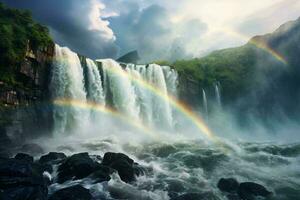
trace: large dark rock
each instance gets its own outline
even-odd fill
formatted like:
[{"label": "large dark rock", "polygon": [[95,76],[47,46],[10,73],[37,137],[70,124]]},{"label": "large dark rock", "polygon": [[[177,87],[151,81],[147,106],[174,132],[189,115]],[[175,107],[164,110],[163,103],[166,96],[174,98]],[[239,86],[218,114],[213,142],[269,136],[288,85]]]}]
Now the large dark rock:
[{"label": "large dark rock", "polygon": [[50,196],[49,200],[90,200],[93,198],[88,189],[85,188],[80,185],[76,185],[71,187],[65,188],[55,192],[54,194]]},{"label": "large dark rock", "polygon": [[128,164],[132,165],[134,162],[134,160],[133,160],[126,155],[122,153],[118,153],[109,152],[105,153],[102,161],[103,166],[104,165],[110,165],[117,161],[123,160],[124,161],[128,162]]},{"label": "large dark rock", "polygon": [[239,194],[229,194],[226,196],[228,200],[241,200],[241,198],[237,195]]},{"label": "large dark rock", "polygon": [[45,155],[41,156],[39,162],[43,164],[51,162],[55,162],[60,161],[68,157],[63,153],[57,152],[51,152]]},{"label": "large dark rock", "polygon": [[33,157],[27,154],[23,153],[18,153],[15,157],[15,159],[31,163],[33,163],[34,160]]},{"label": "large dark rock", "polygon": [[272,193],[269,191],[263,186],[259,184],[252,182],[245,182],[241,183],[238,189],[238,195],[239,195],[241,199],[246,200],[253,200],[255,196],[267,197],[271,195]]},{"label": "large dark rock", "polygon": [[105,181],[109,181],[111,179],[110,176],[115,170],[109,167],[103,165],[99,165],[101,166],[97,167],[97,171],[94,172],[87,177],[91,179],[92,179],[94,183],[99,183]]},{"label": "large dark rock", "polygon": [[27,162],[19,161],[21,160],[11,159],[0,159],[0,176],[3,177],[1,176],[16,177],[14,176],[21,177],[28,177],[33,175],[33,169],[31,164]]},{"label": "large dark rock", "polygon": [[100,166],[100,164],[96,162],[89,157],[88,153],[78,153],[80,154],[75,154],[70,157],[65,159],[58,169],[58,182],[61,183],[65,182],[66,180],[75,179],[81,179],[86,177],[97,170]]},{"label": "large dark rock", "polygon": [[31,187],[33,186],[19,186],[21,187],[16,187],[7,189],[0,192],[0,199],[3,200],[47,200],[47,189],[43,187],[39,186]]},{"label": "large dark rock", "polygon": [[41,175],[40,170],[36,169],[33,163],[29,162],[25,160],[9,159],[0,159],[0,199],[7,200],[42,200],[47,199],[47,195],[48,191],[47,186],[42,174]]},{"label": "large dark rock", "polygon": [[135,180],[135,175],[138,175],[137,171],[135,170],[134,161],[126,155],[121,153],[118,153],[106,152],[103,158],[102,164],[106,166],[108,166],[116,170],[118,173],[122,181],[127,182],[131,182]]},{"label": "large dark rock", "polygon": [[221,191],[232,193],[232,192],[236,192],[238,190],[239,184],[237,180],[233,178],[221,178],[218,183],[217,186]]}]

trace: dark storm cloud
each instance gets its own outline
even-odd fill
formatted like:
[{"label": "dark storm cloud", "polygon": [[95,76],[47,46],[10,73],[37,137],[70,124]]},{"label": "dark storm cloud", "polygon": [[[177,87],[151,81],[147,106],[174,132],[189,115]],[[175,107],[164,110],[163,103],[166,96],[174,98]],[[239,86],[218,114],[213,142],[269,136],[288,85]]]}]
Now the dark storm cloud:
[{"label": "dark storm cloud", "polygon": [[41,23],[48,26],[54,39],[58,44],[69,47],[74,51],[92,58],[116,57],[133,50],[138,50],[144,62],[162,59],[171,60],[188,57],[193,54],[195,45],[199,46],[201,35],[205,33],[207,29],[206,24],[197,19],[182,20],[185,22],[173,22],[171,19],[170,11],[161,6],[148,3],[136,0],[83,0],[21,0],[0,0],[11,7],[27,9],[31,10],[35,19]]},{"label": "dark storm cloud", "polygon": [[114,43],[114,39],[110,32],[109,32],[104,28],[103,30],[90,28],[91,22],[90,16],[89,16],[94,5],[92,0],[51,0],[26,0],[22,1],[14,0],[0,0],[11,7],[26,9],[31,10],[35,19],[39,21],[39,22],[48,26],[56,42],[61,45],[70,47],[72,50],[84,55],[94,58],[111,57],[115,57],[117,53],[117,48]]}]

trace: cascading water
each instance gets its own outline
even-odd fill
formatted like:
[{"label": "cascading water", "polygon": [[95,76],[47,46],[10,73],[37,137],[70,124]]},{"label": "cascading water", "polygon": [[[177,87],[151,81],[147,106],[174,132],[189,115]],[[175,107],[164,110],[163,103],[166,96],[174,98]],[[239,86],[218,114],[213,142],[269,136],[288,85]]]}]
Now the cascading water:
[{"label": "cascading water", "polygon": [[[80,101],[86,101],[86,93],[84,87],[84,83],[83,70],[79,59],[77,55],[69,49],[65,47],[61,47],[55,44],[55,56],[52,69],[52,76],[50,82],[50,86],[51,95],[52,99],[72,99]],[[78,109],[74,107],[64,108],[54,107],[53,113],[54,123],[54,129],[55,133],[64,133],[68,129],[77,127],[77,125],[85,123],[85,116],[83,112]]]},{"label": "cascading water", "polygon": [[203,106],[206,118],[208,118],[208,104],[205,90],[203,88],[202,90],[202,94],[203,102]]},{"label": "cascading water", "polygon": [[223,106],[222,105],[221,96],[219,85],[221,84],[218,82],[216,83],[215,84],[215,90],[216,100],[219,107]]},{"label": "cascading water", "polygon": [[87,83],[88,87],[87,94],[88,100],[98,103],[105,104],[105,97],[102,85],[101,76],[97,66],[94,61],[90,59],[86,59],[87,67]]},{"label": "cascading water", "polygon": [[116,108],[118,110],[131,118],[136,120],[138,119],[139,109],[137,106],[136,101],[136,95],[133,87],[129,78],[126,74],[126,73],[119,64],[115,61],[111,59],[102,59],[104,60],[99,60],[102,64],[103,71],[108,80],[106,81],[109,81],[109,88],[106,88],[106,91],[110,90],[112,97],[113,104]]},{"label": "cascading water", "polygon": [[[105,59],[94,61],[88,58],[85,60],[86,65],[82,66],[77,55],[67,48],[63,48],[56,45],[55,50],[55,59],[53,65],[50,88],[53,100],[58,99],[67,99],[79,101],[83,103],[87,101],[103,105],[112,106],[129,120],[137,122],[142,122],[149,126],[166,129],[171,129],[174,125],[174,113],[168,100],[168,95],[177,96],[177,71],[166,66],[162,67],[156,64],[144,65],[138,65],[128,64],[122,68],[120,64],[111,59]],[[90,115],[92,111],[87,110],[83,111],[71,106],[64,108],[54,106],[54,113],[55,132],[65,132],[71,127],[76,127],[76,124],[84,125],[84,121],[95,123],[95,120],[102,120],[103,118],[97,117],[92,120],[86,120]],[[100,63],[99,68],[96,62]],[[139,79],[143,84],[139,83]]]},{"label": "cascading water", "polygon": [[168,66],[162,66],[165,78],[168,91],[168,93],[170,93],[173,97],[177,97],[177,93],[178,79],[178,74],[174,69],[170,69],[172,68]]}]

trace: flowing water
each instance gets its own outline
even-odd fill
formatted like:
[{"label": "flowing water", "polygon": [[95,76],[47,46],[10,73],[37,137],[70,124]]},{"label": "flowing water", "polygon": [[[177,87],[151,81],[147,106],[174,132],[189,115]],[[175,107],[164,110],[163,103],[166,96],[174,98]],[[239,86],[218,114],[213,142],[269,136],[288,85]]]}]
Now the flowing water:
[{"label": "flowing water", "polygon": [[208,120],[208,104],[205,90],[203,88],[202,91],[202,99],[203,105],[205,116]]},{"label": "flowing water", "polygon": [[[300,144],[255,143],[227,142],[225,138],[219,139],[212,137],[204,139],[199,139],[201,131],[190,128],[195,124],[203,130],[209,131],[205,124],[188,110],[173,102],[169,98],[177,98],[178,73],[170,67],[153,64],[145,65],[136,65],[130,64],[122,65],[111,59],[95,60],[86,59],[85,64],[81,63],[77,55],[67,48],[55,46],[55,60],[53,64],[50,88],[53,100],[64,99],[66,103],[62,105],[54,103],[53,113],[55,134],[53,141],[49,140],[45,145],[48,151],[63,151],[69,155],[77,152],[88,151],[90,155],[102,155],[109,151],[126,153],[143,167],[145,175],[137,177],[137,181],[131,184],[127,184],[121,181],[117,174],[113,174],[110,181],[94,184],[88,179],[70,181],[63,184],[54,184],[50,186],[50,193],[60,188],[80,183],[90,189],[96,199],[168,200],[184,193],[200,193],[204,199],[210,200],[227,199],[216,187],[218,180],[223,177],[233,177],[240,181],[252,181],[262,184],[275,194],[271,199],[286,200],[291,199],[296,200],[300,195]],[[183,118],[178,117],[183,114],[188,117],[192,123],[186,125],[179,131],[176,126],[179,119],[182,125]],[[138,136],[146,137],[141,132],[154,132],[156,139],[147,141],[136,140]],[[216,102],[221,106],[220,84],[215,84]],[[202,89],[204,113],[208,113],[206,92]],[[98,113],[97,117],[91,118],[93,112]],[[133,129],[122,125],[123,124],[133,126]],[[87,134],[92,129],[93,134]],[[190,137],[189,133],[193,133],[193,137]],[[55,179],[55,170],[52,175]],[[83,128],[77,130],[77,126]],[[137,129],[143,129],[140,133]],[[80,132],[79,136],[74,132]],[[73,133],[69,137],[67,133]]]},{"label": "flowing water", "polygon": [[[84,86],[84,81],[83,70],[81,66],[80,60],[76,54],[66,47],[62,48],[57,45],[55,47],[55,56],[52,69],[52,74],[49,87],[51,92],[51,95],[53,99],[65,98],[77,100],[84,102],[86,101],[86,92]],[[62,108],[55,106],[53,111],[54,127],[54,134],[63,134],[69,130],[76,129],[76,126],[85,123],[86,117],[86,113],[83,112],[75,107]]]},{"label": "flowing water", "polygon": [[[90,155],[99,155],[103,156],[106,151],[122,152],[128,155],[141,165],[145,170],[145,175],[137,177],[137,181],[131,184],[128,184],[121,181],[117,174],[113,174],[111,181],[95,184],[87,178],[62,184],[55,184],[50,187],[50,193],[60,188],[76,184],[81,184],[90,189],[95,197],[101,199],[160,200],[168,200],[184,193],[197,193],[203,196],[203,200],[226,200],[227,198],[224,193],[220,192],[216,186],[219,179],[223,177],[232,177],[241,182],[246,181],[252,181],[263,185],[275,195],[269,199],[280,200],[297,200],[300,194],[300,175],[299,171],[300,157],[300,144],[295,144],[285,145],[266,143],[238,143],[234,150],[230,151],[225,151],[222,147],[214,145],[209,145],[202,141],[193,141],[187,140],[168,142],[158,142],[139,144],[129,143],[123,144],[115,140],[94,140],[79,142],[68,142],[68,146],[63,146],[67,153],[74,153],[72,149],[76,149],[76,152],[88,151]],[[60,149],[63,147],[52,148],[48,150],[55,150]]]},{"label": "flowing water", "polygon": [[216,101],[219,107],[223,106],[222,105],[221,97],[220,88],[220,83],[218,82],[216,83],[215,84],[215,89]]}]

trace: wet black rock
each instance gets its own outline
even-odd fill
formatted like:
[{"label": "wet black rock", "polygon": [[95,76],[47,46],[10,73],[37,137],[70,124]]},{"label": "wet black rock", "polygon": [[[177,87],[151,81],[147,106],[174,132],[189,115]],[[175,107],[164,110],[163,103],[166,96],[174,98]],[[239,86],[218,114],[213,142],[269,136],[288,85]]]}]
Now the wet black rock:
[{"label": "wet black rock", "polygon": [[36,169],[33,163],[22,160],[18,160],[13,158],[11,159],[0,159],[0,192],[1,190],[0,199],[9,200],[15,199],[20,200],[46,200],[48,191],[47,186],[43,177],[39,170]]},{"label": "wet black rock", "polygon": [[100,164],[96,162],[92,159],[89,157],[88,153],[78,153],[80,154],[75,154],[70,157],[66,158],[59,167],[58,170],[58,183],[62,183],[66,181],[74,178],[75,179],[81,179],[86,177],[97,170],[100,166]]},{"label": "wet black rock", "polygon": [[272,193],[269,191],[263,186],[259,184],[252,182],[245,182],[241,183],[238,189],[238,195],[239,195],[241,199],[246,200],[253,200],[255,196],[267,197],[271,195]]},{"label": "wet black rock", "polygon": [[45,163],[56,162],[60,161],[68,157],[63,153],[59,152],[51,152],[47,154],[40,157],[39,162],[43,164]]},{"label": "wet black rock", "polygon": [[42,164],[38,162],[37,162],[33,164],[37,171],[38,169],[40,173],[46,172],[51,173],[53,172],[53,166],[51,164],[47,164],[46,162],[46,164]]},{"label": "wet black rock", "polygon": [[228,200],[241,200],[241,198],[236,194],[229,194],[226,196]]},{"label": "wet black rock", "polygon": [[6,189],[1,192],[0,193],[0,199],[3,200],[47,200],[47,189],[43,187],[39,186],[21,186],[19,187],[15,187]]},{"label": "wet black rock", "polygon": [[27,154],[23,153],[18,153],[15,157],[15,159],[31,163],[33,163],[34,160],[33,157]]},{"label": "wet black rock", "polygon": [[80,185],[77,185],[73,186],[56,191],[53,195],[50,196],[49,200],[90,200],[93,198],[91,194],[88,189],[85,188]]},{"label": "wet black rock", "polygon": [[14,159],[0,159],[0,174],[1,178],[3,176],[13,177],[15,176],[22,177],[28,177],[33,175],[33,169],[31,164],[29,163]]},{"label": "wet black rock", "polygon": [[226,192],[233,193],[231,192],[236,192],[238,190],[239,184],[237,180],[233,178],[221,178],[218,183],[217,186],[221,191]]},{"label": "wet black rock", "polygon": [[118,153],[107,152],[104,156],[102,162],[103,165],[110,165],[117,161],[118,161],[122,160],[127,162],[128,164],[133,165],[134,161],[135,160],[133,160],[126,155],[122,153]]},{"label": "wet black rock", "polygon": [[186,193],[171,199],[172,200],[218,200],[220,199],[211,193],[209,192],[204,192],[202,193]]},{"label": "wet black rock", "polygon": [[104,181],[108,181],[112,178],[110,176],[114,171],[115,173],[115,170],[109,167],[102,165],[98,167],[97,166],[97,171],[94,172],[87,177],[93,180],[93,183],[99,183]]},{"label": "wet black rock", "polygon": [[135,175],[137,175],[136,171],[134,167],[134,161],[126,155],[121,153],[118,153],[106,152],[103,158],[102,164],[106,166],[110,167],[118,171],[118,173],[122,181],[127,182],[131,182],[135,180]]}]

